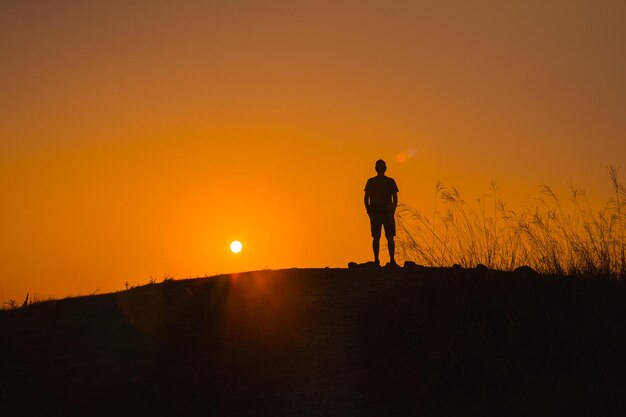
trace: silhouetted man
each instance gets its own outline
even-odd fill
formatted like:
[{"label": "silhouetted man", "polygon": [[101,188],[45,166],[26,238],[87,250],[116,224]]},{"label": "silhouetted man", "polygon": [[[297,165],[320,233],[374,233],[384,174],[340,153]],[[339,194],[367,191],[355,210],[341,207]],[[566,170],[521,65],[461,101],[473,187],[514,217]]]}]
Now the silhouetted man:
[{"label": "silhouetted man", "polygon": [[383,160],[378,160],[374,166],[378,175],[369,179],[366,184],[365,191],[364,203],[370,219],[371,233],[373,240],[372,244],[374,255],[374,262],[380,266],[379,255],[379,245],[381,234],[381,228],[384,227],[385,233],[387,240],[390,259],[389,266],[396,266],[395,257],[395,246],[394,237],[396,233],[395,220],[395,212],[398,200],[397,199],[398,188],[394,179],[384,175],[387,169],[386,164]]}]

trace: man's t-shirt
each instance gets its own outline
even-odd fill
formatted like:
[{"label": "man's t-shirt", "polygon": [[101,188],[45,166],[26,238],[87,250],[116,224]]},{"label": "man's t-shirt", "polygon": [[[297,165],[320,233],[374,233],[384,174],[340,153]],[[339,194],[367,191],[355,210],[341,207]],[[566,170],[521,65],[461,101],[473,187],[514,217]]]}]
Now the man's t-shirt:
[{"label": "man's t-shirt", "polygon": [[388,213],[392,211],[392,195],[399,191],[394,179],[382,175],[370,178],[366,183],[365,190],[370,196],[370,211],[374,213]]}]

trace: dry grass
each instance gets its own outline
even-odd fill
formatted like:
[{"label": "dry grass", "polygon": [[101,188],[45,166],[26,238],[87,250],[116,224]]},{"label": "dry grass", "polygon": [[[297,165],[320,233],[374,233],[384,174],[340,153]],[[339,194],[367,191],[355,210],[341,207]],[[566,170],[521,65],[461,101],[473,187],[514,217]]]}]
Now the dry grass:
[{"label": "dry grass", "polygon": [[457,264],[470,268],[480,263],[494,269],[511,270],[526,264],[541,272],[568,275],[578,274],[610,276],[621,279],[626,277],[625,231],[626,189],[619,179],[617,167],[609,166],[608,171],[614,193],[603,208],[597,212],[592,209],[583,191],[572,187],[569,200],[564,204],[549,186],[542,186],[541,196],[537,199],[538,203],[534,209],[525,208],[520,211],[509,210],[498,196],[499,188],[495,182],[490,183],[490,196],[478,199],[475,205],[467,203],[456,188],[447,188],[438,182],[435,191],[435,202],[432,216],[427,216],[407,205],[400,205],[396,214],[398,230],[398,254],[405,259],[428,266],[445,266]]}]

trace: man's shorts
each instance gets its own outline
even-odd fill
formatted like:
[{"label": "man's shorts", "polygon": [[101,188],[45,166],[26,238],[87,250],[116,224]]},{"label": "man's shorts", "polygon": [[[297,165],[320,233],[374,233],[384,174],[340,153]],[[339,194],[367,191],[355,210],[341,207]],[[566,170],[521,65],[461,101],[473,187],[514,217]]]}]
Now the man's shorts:
[{"label": "man's shorts", "polygon": [[385,235],[387,238],[392,237],[396,235],[396,230],[394,212],[390,212],[388,213],[370,213],[371,236],[375,238],[380,238],[381,234],[381,228],[384,227],[385,231]]}]

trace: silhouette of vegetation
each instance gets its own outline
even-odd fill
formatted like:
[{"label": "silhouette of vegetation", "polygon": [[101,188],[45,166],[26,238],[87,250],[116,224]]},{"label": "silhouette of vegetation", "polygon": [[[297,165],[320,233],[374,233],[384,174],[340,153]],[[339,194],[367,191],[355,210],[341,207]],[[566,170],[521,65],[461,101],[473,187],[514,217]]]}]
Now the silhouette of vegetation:
[{"label": "silhouette of vegetation", "polygon": [[[497,183],[491,181],[489,197],[478,198],[476,207],[467,203],[456,188],[447,188],[438,182],[435,189],[435,203],[432,216],[428,217],[417,210],[403,204],[399,205],[396,217],[398,228],[398,252],[404,259],[428,266],[445,266],[457,264],[467,267],[483,264],[490,268],[507,270],[526,265],[540,272],[563,275],[578,275],[609,276],[620,279],[626,277],[626,246],[623,216],[626,208],[626,187],[619,181],[618,170],[615,166],[609,166],[608,171],[614,194],[602,209],[596,212],[591,208],[584,191],[572,187],[568,204],[564,204],[549,186],[542,186],[539,203],[534,209],[510,210],[498,196],[499,188]],[[437,206],[442,201],[443,207]]]},{"label": "silhouette of vegetation", "polygon": [[23,308],[27,306],[40,301],[38,297],[30,297],[30,293],[27,293],[24,301],[21,304],[16,301],[17,300],[11,299],[8,301],[3,303],[3,305],[0,305],[0,310],[14,310],[19,308]]}]

